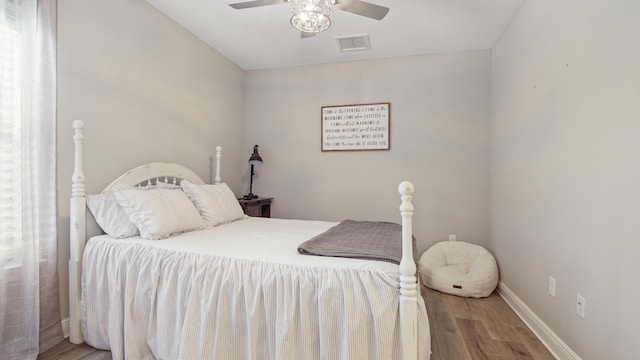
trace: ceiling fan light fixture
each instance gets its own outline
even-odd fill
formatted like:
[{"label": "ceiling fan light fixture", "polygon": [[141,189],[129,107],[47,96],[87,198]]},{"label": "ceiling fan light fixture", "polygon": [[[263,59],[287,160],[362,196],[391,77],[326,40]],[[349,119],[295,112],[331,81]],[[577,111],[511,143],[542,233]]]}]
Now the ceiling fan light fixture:
[{"label": "ceiling fan light fixture", "polygon": [[331,23],[331,8],[332,0],[291,0],[292,5],[292,13],[290,21],[293,27],[302,32],[307,33],[318,33],[323,31],[330,27]]}]

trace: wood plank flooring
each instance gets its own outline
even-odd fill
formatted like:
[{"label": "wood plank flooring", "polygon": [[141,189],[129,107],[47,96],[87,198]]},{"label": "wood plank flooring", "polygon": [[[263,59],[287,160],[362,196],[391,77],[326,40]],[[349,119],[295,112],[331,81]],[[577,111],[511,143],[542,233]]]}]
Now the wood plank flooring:
[{"label": "wood plank flooring", "polygon": [[38,360],[111,360],[111,353],[108,351],[103,351],[95,349],[84,343],[80,345],[74,345],[69,342],[67,338],[65,340],[54,347],[38,356]]},{"label": "wood plank flooring", "polygon": [[[483,299],[470,299],[445,294],[423,287],[422,291],[427,307],[431,330],[432,360],[552,360],[555,358],[550,353],[497,293]],[[111,359],[110,352],[97,350],[85,344],[75,346],[66,340],[50,350],[40,355],[37,360],[104,360]]]},{"label": "wood plank flooring", "polygon": [[481,299],[465,298],[441,293],[427,288],[423,286],[422,291],[428,311],[431,330],[432,353],[431,360],[518,360],[522,359],[535,360],[552,360],[554,357],[496,292],[486,298]]}]

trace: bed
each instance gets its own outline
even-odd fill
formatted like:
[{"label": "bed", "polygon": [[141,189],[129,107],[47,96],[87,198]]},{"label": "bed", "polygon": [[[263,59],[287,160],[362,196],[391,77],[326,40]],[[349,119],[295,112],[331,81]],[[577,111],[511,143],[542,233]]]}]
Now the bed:
[{"label": "bed", "polygon": [[[418,290],[413,252],[411,222],[413,185],[407,181],[400,184],[402,228],[401,258],[398,265],[393,262],[328,256],[309,256],[298,253],[300,244],[337,226],[335,222],[256,218],[235,214],[233,220],[224,219],[212,226],[217,215],[199,208],[198,199],[189,194],[206,226],[195,221],[189,226],[185,209],[176,217],[174,226],[186,226],[187,230],[163,236],[161,240],[151,240],[169,220],[137,223],[140,234],[123,238],[105,235],[86,238],[87,198],[83,165],[84,124],[78,120],[74,124],[75,164],[72,180],[69,276],[70,308],[70,342],[77,344],[85,342],[94,347],[111,351],[115,359],[430,359],[430,332],[425,305]],[[116,195],[125,209],[129,204],[121,198],[127,194],[149,206],[147,194],[157,193],[177,195],[190,188],[211,189],[194,172],[176,164],[155,163],[145,165],[127,172],[115,180],[102,192],[101,196]],[[220,175],[221,147],[216,147],[215,186],[225,186]],[[150,211],[162,207],[154,205]]]}]

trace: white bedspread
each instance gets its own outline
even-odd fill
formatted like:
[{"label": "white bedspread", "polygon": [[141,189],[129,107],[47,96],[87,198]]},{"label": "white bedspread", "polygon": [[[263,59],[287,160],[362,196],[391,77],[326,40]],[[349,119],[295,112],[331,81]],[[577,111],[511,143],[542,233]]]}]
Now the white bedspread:
[{"label": "white bedspread", "polygon": [[[82,287],[83,335],[86,342],[99,349],[110,349],[115,359],[400,359],[400,345],[398,305],[398,267],[394,264],[376,261],[299,255],[296,250],[299,244],[336,224],[327,222],[254,218],[249,218],[210,229],[194,232],[159,241],[151,241],[135,238],[117,240],[105,235],[92,238],[87,244],[84,254]],[[423,300],[419,297],[418,315],[419,359],[428,359],[430,354],[430,337],[427,315]]]}]

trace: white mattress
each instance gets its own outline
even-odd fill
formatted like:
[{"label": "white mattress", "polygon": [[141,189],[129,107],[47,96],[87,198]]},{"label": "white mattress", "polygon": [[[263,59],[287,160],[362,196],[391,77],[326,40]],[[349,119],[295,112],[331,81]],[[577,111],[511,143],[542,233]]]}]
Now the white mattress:
[{"label": "white mattress", "polygon": [[[197,231],[158,241],[144,240],[140,238],[114,239],[105,235],[89,239],[84,253],[82,288],[83,334],[85,341],[96,348],[112,350],[113,359],[400,359],[398,303],[398,266],[390,263],[377,261],[300,255],[296,252],[299,244],[336,224],[328,222],[256,218],[248,218],[207,230]],[[419,359],[429,359],[430,338],[426,311],[423,300],[419,297],[418,315]]]}]

